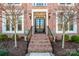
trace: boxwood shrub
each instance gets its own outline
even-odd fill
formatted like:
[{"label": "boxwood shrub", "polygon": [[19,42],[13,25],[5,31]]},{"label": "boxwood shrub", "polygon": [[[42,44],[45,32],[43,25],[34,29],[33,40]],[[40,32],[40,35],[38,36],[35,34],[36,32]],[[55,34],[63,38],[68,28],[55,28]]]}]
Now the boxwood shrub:
[{"label": "boxwood shrub", "polygon": [[0,33],[0,41],[3,41],[8,39],[8,36],[5,34]]},{"label": "boxwood shrub", "polygon": [[10,53],[6,50],[4,50],[0,49],[0,56],[8,56],[9,54]]},{"label": "boxwood shrub", "polygon": [[64,34],[66,35],[64,37],[65,41],[69,41],[70,39],[68,34]]},{"label": "boxwood shrub", "polygon": [[69,53],[71,52],[66,52],[66,56],[79,56],[79,52]]},{"label": "boxwood shrub", "polygon": [[73,35],[72,37],[71,35],[71,40],[72,42],[76,42],[79,43],[79,35]]},{"label": "boxwood shrub", "polygon": [[79,52],[75,52],[75,53],[70,54],[70,56],[79,56]]},{"label": "boxwood shrub", "polygon": [[[19,40],[19,37],[17,33],[16,35],[16,39]],[[15,37],[15,34],[13,34],[12,38],[14,41]]]}]

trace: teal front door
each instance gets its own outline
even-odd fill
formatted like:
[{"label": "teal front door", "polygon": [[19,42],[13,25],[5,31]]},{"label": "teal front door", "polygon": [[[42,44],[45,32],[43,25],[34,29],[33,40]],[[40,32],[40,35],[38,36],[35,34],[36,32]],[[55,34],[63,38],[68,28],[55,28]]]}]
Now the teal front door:
[{"label": "teal front door", "polygon": [[39,18],[35,19],[35,33],[45,33],[45,20],[42,18]]}]

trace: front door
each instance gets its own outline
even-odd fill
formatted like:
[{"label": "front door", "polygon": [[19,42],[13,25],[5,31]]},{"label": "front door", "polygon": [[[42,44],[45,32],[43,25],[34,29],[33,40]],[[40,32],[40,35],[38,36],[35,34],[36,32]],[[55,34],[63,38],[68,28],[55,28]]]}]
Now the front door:
[{"label": "front door", "polygon": [[35,33],[45,33],[45,19],[41,18],[36,18],[35,21]]}]

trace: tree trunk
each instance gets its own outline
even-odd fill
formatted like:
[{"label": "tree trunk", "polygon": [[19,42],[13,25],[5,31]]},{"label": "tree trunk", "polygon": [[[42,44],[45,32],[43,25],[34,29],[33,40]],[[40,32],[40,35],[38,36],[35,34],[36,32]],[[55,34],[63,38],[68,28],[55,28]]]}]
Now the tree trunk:
[{"label": "tree trunk", "polygon": [[27,40],[27,36],[25,34],[24,39],[26,42]]},{"label": "tree trunk", "polygon": [[15,38],[15,47],[17,47],[17,41],[16,34],[17,36],[16,31],[16,17],[15,15],[14,22],[14,26],[15,36],[14,40]]},{"label": "tree trunk", "polygon": [[63,35],[62,42],[62,48],[64,48],[65,40],[64,35],[65,37],[65,31],[64,22],[63,24],[63,33],[62,37]]},{"label": "tree trunk", "polygon": [[64,40],[65,33],[63,33],[62,45],[62,48],[64,48],[64,47],[65,41],[64,43],[65,38]]},{"label": "tree trunk", "polygon": [[16,34],[16,29],[15,31],[15,47],[17,47],[17,43]]},{"label": "tree trunk", "polygon": [[55,43],[55,37],[54,35],[54,40],[53,40]]}]

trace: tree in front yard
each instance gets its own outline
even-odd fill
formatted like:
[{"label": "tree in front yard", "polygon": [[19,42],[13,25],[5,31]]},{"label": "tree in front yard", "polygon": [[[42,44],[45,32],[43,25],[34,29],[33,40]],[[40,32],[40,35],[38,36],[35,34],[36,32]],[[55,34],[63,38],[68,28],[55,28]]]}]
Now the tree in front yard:
[{"label": "tree in front yard", "polygon": [[[12,28],[13,32],[14,30],[14,36],[15,34],[14,39],[15,43],[15,47],[17,47],[17,38],[16,37],[17,33],[16,30],[17,32],[16,28],[18,21],[18,20],[21,15],[23,15],[23,8],[21,4],[15,3],[4,3],[0,4],[0,9],[2,12],[1,11],[0,15],[6,15],[6,17],[1,16],[1,17],[6,19],[7,23],[6,21],[7,25],[5,26],[7,26],[7,30],[9,30],[10,22],[12,26]],[[1,20],[1,22],[2,22],[2,21]]]},{"label": "tree in front yard", "polygon": [[[76,14],[75,9],[74,11],[74,6],[63,6],[65,5],[61,6],[57,9],[61,12],[59,12],[57,13],[58,21],[59,25],[58,26],[61,24],[62,37],[62,48],[64,48],[65,44],[65,35],[68,30],[70,30],[69,26],[73,26],[74,21],[75,23],[75,18],[74,18]],[[60,29],[59,28],[59,30],[60,30]]]}]

